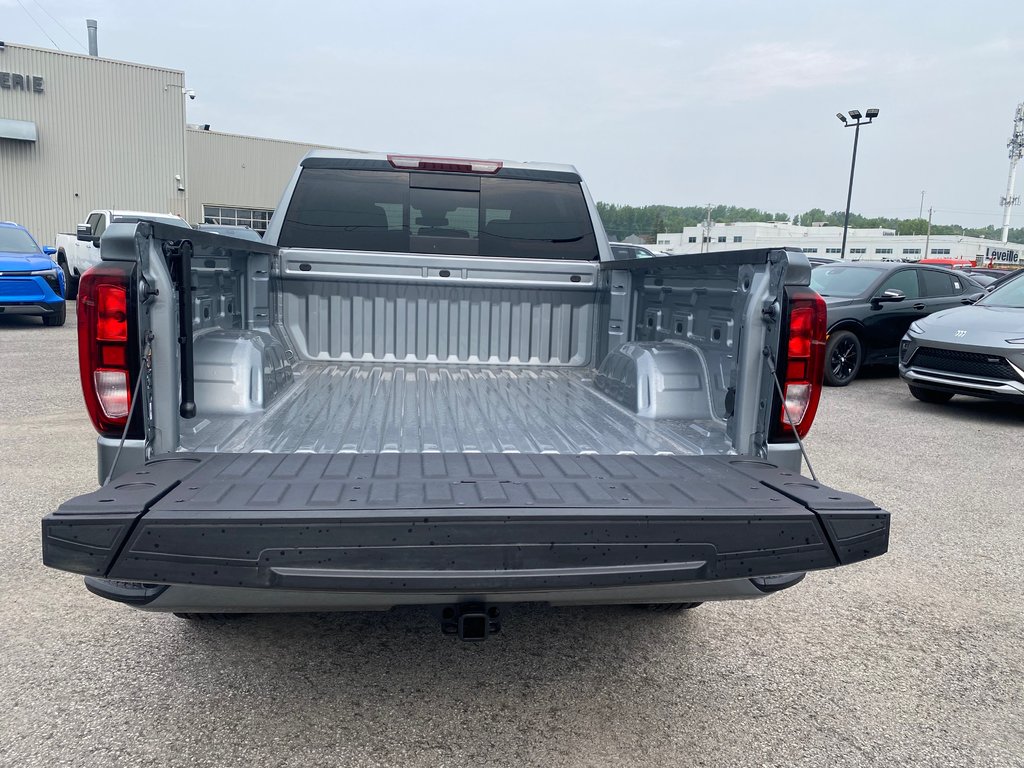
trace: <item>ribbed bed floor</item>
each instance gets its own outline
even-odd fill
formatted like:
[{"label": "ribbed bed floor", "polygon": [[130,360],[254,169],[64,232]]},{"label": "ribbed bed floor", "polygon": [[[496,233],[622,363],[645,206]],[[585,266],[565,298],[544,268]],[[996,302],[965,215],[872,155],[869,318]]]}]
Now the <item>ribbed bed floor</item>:
[{"label": "ribbed bed floor", "polygon": [[199,418],[182,424],[182,449],[201,452],[420,453],[426,452],[653,454],[698,455],[728,452],[722,423],[642,419],[598,392],[589,384],[590,368],[532,368],[362,363],[329,364],[303,363],[295,367],[295,382],[265,413],[239,417],[215,417]]}]

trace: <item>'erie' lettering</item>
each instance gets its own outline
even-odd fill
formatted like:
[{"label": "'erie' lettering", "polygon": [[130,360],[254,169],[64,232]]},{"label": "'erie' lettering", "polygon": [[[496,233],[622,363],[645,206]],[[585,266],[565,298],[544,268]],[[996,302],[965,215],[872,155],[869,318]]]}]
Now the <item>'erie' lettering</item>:
[{"label": "'erie' lettering", "polygon": [[26,74],[6,72],[0,71],[0,89],[11,90],[20,90],[40,94],[44,93],[45,87],[45,81],[43,76],[37,76]]}]

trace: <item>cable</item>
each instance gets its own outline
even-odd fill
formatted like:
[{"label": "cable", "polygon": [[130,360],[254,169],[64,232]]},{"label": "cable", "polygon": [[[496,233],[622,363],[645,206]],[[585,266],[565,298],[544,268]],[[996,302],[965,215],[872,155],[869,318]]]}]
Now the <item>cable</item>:
[{"label": "cable", "polygon": [[32,1],[50,18],[75,42],[87,52],[89,48],[76,37],[57,19],[51,14],[37,0]]},{"label": "cable", "polygon": [[[140,369],[134,391],[131,397],[131,401],[125,424],[115,456],[103,484],[104,486],[110,482],[117,466],[132,420],[138,400],[138,396],[140,391],[142,382],[148,371],[148,365],[144,364]],[[147,338],[142,357],[143,361],[147,361],[151,359],[151,339]]]},{"label": "cable", "polygon": [[769,364],[769,370],[775,385],[775,389],[781,399],[782,405],[782,409],[786,416],[793,434],[796,438],[802,458],[806,463],[812,479],[818,483],[818,479],[792,416],[786,406],[786,398],[781,385],[777,372],[777,368],[775,358],[767,347],[764,348],[764,354]]},{"label": "cable", "polygon": [[56,42],[46,31],[44,27],[32,15],[21,1],[22,0],[17,0],[18,4],[23,10],[42,32],[58,50],[63,50]]}]

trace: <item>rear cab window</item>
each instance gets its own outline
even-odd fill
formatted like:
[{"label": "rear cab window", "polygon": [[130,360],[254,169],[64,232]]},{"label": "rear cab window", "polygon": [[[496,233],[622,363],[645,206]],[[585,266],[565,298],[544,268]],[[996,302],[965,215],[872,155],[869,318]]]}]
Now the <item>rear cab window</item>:
[{"label": "rear cab window", "polygon": [[493,175],[331,167],[304,167],[297,182],[277,243],[283,247],[407,253],[427,253],[518,258],[598,260],[598,245],[580,181]]}]

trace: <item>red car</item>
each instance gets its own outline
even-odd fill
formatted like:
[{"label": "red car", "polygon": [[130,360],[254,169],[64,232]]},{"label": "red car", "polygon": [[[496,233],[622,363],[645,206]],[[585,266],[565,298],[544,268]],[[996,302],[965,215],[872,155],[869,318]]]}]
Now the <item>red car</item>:
[{"label": "red car", "polygon": [[915,263],[942,266],[952,269],[960,269],[968,267],[975,266],[974,262],[970,260],[947,258],[924,258]]}]

